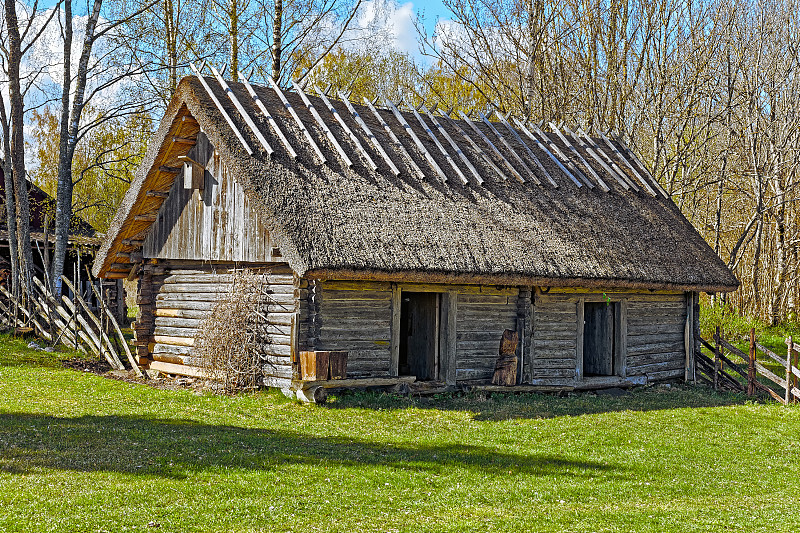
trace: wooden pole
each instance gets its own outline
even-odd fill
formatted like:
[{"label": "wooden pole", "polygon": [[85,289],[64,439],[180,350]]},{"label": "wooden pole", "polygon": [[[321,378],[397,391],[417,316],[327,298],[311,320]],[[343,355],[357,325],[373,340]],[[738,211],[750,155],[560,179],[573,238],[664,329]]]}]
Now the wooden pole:
[{"label": "wooden pole", "polygon": [[754,396],[756,391],[756,368],[755,364],[757,351],[756,350],[755,332],[754,328],[751,328],[750,333],[750,345],[748,365],[748,385],[747,392],[748,396]]},{"label": "wooden pole", "polygon": [[720,332],[720,327],[717,325],[716,330],[714,337],[715,343],[714,362],[714,366],[713,387],[715,391],[719,389],[720,357],[721,353]]},{"label": "wooden pole", "polygon": [[792,356],[794,349],[794,344],[792,336],[789,336],[786,342],[787,346],[786,367],[786,386],[784,402],[787,406],[792,401],[791,386],[791,379],[792,375],[791,370]]}]

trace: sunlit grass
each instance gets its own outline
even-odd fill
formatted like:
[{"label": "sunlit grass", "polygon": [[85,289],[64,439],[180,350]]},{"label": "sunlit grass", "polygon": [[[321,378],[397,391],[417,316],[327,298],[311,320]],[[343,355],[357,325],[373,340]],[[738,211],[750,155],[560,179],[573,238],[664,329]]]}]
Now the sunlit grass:
[{"label": "sunlit grass", "polygon": [[623,397],[579,395],[573,397],[484,395],[412,399],[365,393],[332,397],[327,406],[299,405],[271,391],[239,396],[215,396],[186,390],[166,391],[60,368],[40,353],[2,339],[0,355],[0,531],[386,531],[784,531],[800,526],[794,495],[800,493],[799,409],[748,401],[745,397],[682,387],[642,389]]}]

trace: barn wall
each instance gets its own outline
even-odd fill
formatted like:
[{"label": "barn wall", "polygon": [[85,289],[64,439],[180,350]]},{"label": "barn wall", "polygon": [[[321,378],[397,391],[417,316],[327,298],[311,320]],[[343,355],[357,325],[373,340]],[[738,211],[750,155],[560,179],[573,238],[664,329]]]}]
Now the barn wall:
[{"label": "barn wall", "polygon": [[582,329],[583,305],[587,302],[617,301],[620,308],[618,319],[619,335],[616,342],[622,352],[616,370],[621,377],[645,377],[649,382],[684,377],[686,362],[686,336],[687,298],[683,293],[650,291],[633,292],[597,291],[573,289],[553,290],[547,293],[537,292],[533,299],[533,318],[532,349],[525,363],[526,381],[543,385],[564,383],[579,376],[582,358]]},{"label": "barn wall", "polygon": [[649,381],[684,377],[686,356],[684,346],[687,308],[686,297],[682,295],[644,296],[630,298],[627,307],[627,345],[628,351],[626,364],[628,376],[646,375]]},{"label": "barn wall", "polygon": [[492,377],[499,352],[500,340],[505,329],[517,330],[517,303],[518,293],[516,289],[507,290],[505,294],[491,294],[476,293],[472,291],[466,292],[462,289],[458,291],[456,327],[457,334],[456,357],[456,381],[489,381]]},{"label": "barn wall", "polygon": [[527,360],[527,374],[534,381],[556,379],[571,379],[575,377],[577,362],[578,314],[578,298],[574,297],[544,296],[538,295],[534,298],[533,311],[532,349]]},{"label": "barn wall", "polygon": [[301,349],[329,351],[344,350],[349,352],[347,369],[348,377],[373,376],[388,376],[391,372],[391,363],[392,287],[390,283],[368,282],[316,281],[306,281],[305,297],[301,302],[300,318],[301,322],[300,337]]},{"label": "barn wall", "polygon": [[203,189],[185,189],[182,173],[177,176],[143,245],[144,258],[211,260],[220,261],[268,262],[274,261],[270,238],[262,216],[256,211],[239,183],[229,172],[205,136],[201,133],[197,143],[188,154],[190,158],[206,165]]},{"label": "barn wall", "polygon": [[[145,352],[152,361],[196,367],[202,364],[194,349],[196,338],[201,332],[203,320],[210,316],[215,306],[230,294],[232,281],[231,272],[233,265],[219,264],[215,266],[194,262],[163,261],[156,265],[149,265],[140,282],[140,294],[146,296],[148,303],[140,306],[140,316],[137,320],[137,328],[141,323],[142,335],[137,331],[137,344],[141,355]],[[293,272],[286,264],[252,265],[262,273],[270,302],[266,310],[267,320],[262,327],[263,343],[260,351],[268,384],[272,386],[289,387],[293,372],[292,361],[294,328],[297,322],[299,287]]]}]

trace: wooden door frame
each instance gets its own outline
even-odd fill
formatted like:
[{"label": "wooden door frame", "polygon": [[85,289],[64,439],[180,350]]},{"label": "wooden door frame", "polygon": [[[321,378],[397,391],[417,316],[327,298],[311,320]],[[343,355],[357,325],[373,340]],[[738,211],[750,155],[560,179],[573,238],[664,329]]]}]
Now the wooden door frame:
[{"label": "wooden door frame", "polygon": [[615,304],[614,329],[613,376],[626,378],[627,340],[627,298],[609,297],[603,294],[588,294],[578,299],[577,303],[576,372],[575,379],[579,381],[587,379],[584,375],[584,341],[585,303],[593,303],[606,302]]},{"label": "wooden door frame", "polygon": [[389,372],[391,376],[399,376],[400,332],[402,297],[402,292],[430,292],[439,294],[437,301],[436,326],[437,330],[436,343],[435,378],[448,384],[455,384],[456,378],[456,330],[457,308],[457,291],[445,285],[415,284],[405,284],[391,283],[392,295],[391,351]]}]

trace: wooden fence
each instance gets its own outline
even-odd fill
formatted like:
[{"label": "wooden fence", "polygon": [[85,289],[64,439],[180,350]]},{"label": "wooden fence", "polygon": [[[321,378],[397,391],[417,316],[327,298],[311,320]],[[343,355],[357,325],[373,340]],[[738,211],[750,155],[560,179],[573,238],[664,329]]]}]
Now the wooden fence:
[{"label": "wooden fence", "polygon": [[4,286],[0,286],[0,324],[17,332],[32,332],[52,345],[61,344],[71,348],[103,357],[114,370],[122,370],[126,369],[121,354],[137,376],[144,377],[139,368],[112,310],[107,306],[104,298],[102,284],[99,288],[93,283],[88,284],[97,301],[97,305],[90,305],[91,294],[83,295],[76,289],[68,278],[62,275],[61,280],[72,296],[62,295],[57,298],[41,280],[34,278],[34,285],[31,291],[18,298],[11,294]]},{"label": "wooden fence", "polygon": [[[796,403],[800,398],[800,390],[798,386],[800,371],[798,360],[800,345],[794,343],[792,337],[786,338],[787,350],[787,357],[782,357],[757,342],[754,329],[750,331],[748,354],[724,339],[724,335],[718,326],[713,336],[713,344],[700,337],[701,349],[696,355],[696,373],[698,380],[712,386],[716,390],[731,390],[746,393],[751,396],[764,392],[772,398],[784,404]],[[775,365],[780,365],[781,370],[775,373],[762,363],[767,361]],[[708,354],[703,353],[703,347],[707,350]]]}]

